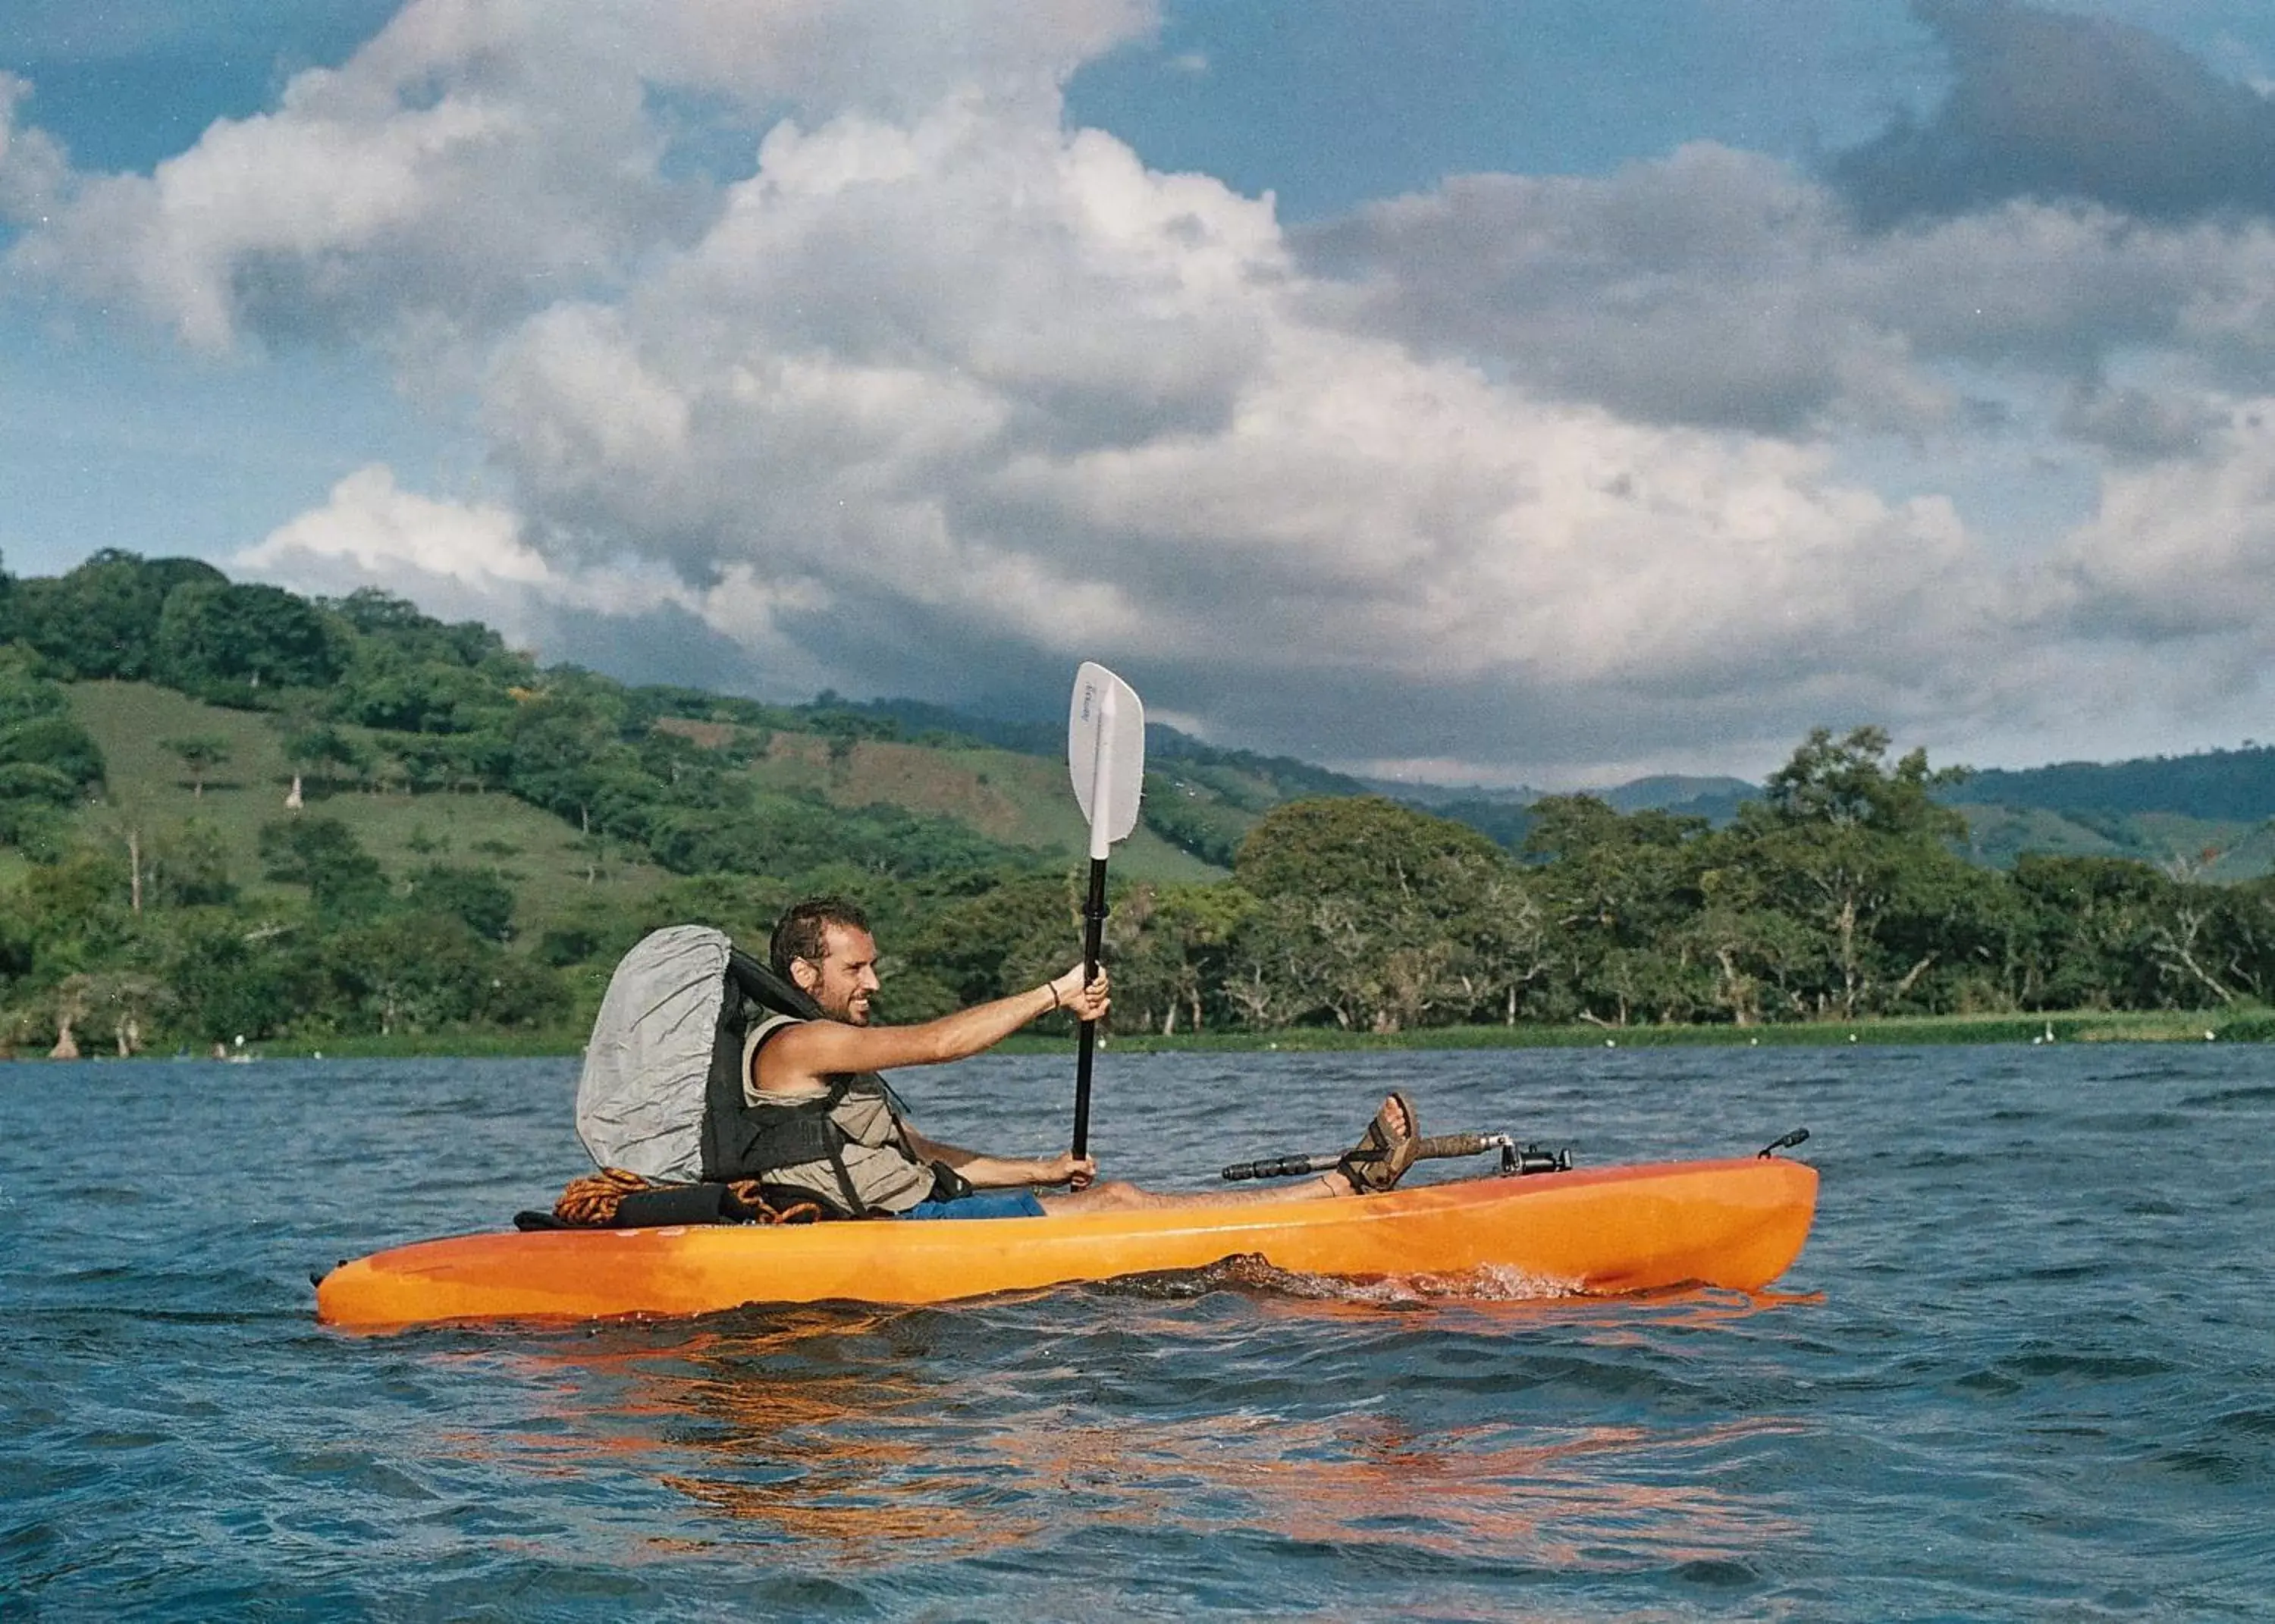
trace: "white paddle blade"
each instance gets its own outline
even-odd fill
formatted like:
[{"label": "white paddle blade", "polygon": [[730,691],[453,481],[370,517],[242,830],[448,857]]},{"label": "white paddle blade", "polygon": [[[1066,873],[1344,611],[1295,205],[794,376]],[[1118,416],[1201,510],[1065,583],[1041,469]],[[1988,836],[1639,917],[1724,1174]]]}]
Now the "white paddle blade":
[{"label": "white paddle blade", "polygon": [[1069,766],[1077,802],[1092,829],[1091,857],[1104,858],[1111,844],[1130,835],[1138,821],[1144,770],[1144,714],[1142,703],[1129,684],[1100,664],[1085,661],[1077,673],[1071,700],[1069,740]]}]

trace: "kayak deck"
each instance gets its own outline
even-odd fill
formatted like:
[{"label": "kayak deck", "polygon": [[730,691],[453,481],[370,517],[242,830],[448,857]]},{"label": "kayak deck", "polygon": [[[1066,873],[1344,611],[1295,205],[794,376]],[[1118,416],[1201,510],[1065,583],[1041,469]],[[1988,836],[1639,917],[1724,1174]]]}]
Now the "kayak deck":
[{"label": "kayak deck", "polygon": [[1617,1293],[1694,1283],[1750,1291],[1768,1285],[1798,1257],[1813,1219],[1818,1176],[1807,1164],[1755,1157],[1484,1178],[1340,1199],[1211,1203],[1022,1219],[510,1232],[420,1242],[344,1264],[318,1283],[318,1319],[336,1326],[382,1328],[447,1320],[561,1319],[700,1314],[752,1303],[843,1300],[918,1304],[1164,1270],[1198,1268],[1250,1253],[1289,1272],[1363,1278],[1507,1270],[1578,1292]]}]

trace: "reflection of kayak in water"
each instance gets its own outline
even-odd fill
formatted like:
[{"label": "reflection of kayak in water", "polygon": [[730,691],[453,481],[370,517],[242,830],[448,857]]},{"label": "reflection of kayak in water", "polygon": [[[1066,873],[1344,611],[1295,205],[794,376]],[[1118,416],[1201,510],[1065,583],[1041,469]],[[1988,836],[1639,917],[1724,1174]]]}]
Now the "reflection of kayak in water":
[{"label": "reflection of kayak in water", "polygon": [[1355,1278],[1513,1274],[1570,1292],[1619,1293],[1691,1284],[1752,1291],[1769,1284],[1800,1254],[1813,1216],[1818,1177],[1808,1165],[1765,1157],[1485,1177],[1342,1199],[1174,1206],[1032,1218],[498,1233],[423,1242],[342,1265],[318,1283],[318,1318],[342,1326],[382,1327],[450,1319],[538,1319],[707,1313],[748,1303],[841,1300],[915,1304],[1212,1264],[1250,1254],[1291,1273]]}]

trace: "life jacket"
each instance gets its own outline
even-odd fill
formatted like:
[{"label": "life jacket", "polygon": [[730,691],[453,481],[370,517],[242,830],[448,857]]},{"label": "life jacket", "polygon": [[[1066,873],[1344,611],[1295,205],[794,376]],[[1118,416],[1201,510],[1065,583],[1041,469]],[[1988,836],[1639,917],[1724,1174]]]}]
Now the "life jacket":
[{"label": "life jacket", "polygon": [[[611,978],[586,1049],[577,1100],[577,1131],[598,1167],[617,1167],[661,1183],[726,1182],[754,1178],[767,1185],[783,1170],[797,1181],[782,1185],[787,1198],[818,1201],[835,1217],[901,1211],[928,1196],[952,1197],[970,1189],[951,1168],[919,1161],[910,1150],[896,1099],[875,1072],[835,1077],[811,1099],[751,1104],[744,1092],[748,1061],[772,1017],[828,1018],[803,991],[708,927],[679,925],[653,933],[625,955]],[[880,1099],[890,1122],[888,1135],[865,1129],[858,1110]],[[897,1154],[883,1159],[847,1152],[858,1133]],[[815,1176],[815,1164],[828,1167],[830,1177]]]},{"label": "life jacket", "polygon": [[744,1040],[732,1116],[722,1100],[713,1100],[707,1122],[719,1134],[722,1152],[774,1195],[820,1201],[844,1212],[899,1212],[936,1195],[943,1168],[918,1159],[908,1138],[898,1097],[877,1073],[834,1075],[822,1086],[797,1095],[765,1094],[756,1090],[754,1069],[760,1047],[782,1029],[799,1023],[799,1016],[772,1012],[750,1023]]}]

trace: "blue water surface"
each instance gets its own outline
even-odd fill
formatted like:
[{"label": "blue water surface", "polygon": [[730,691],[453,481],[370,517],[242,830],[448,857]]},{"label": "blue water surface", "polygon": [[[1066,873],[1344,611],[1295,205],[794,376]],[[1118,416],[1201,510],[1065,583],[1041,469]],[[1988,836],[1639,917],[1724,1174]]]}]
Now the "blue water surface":
[{"label": "blue water surface", "polygon": [[[315,1326],[309,1271],[402,1240],[497,1226],[578,1172],[571,1061],[167,1061],[0,1065],[0,1617],[199,1619],[1319,1618],[2275,1618],[2275,1054],[2256,1047],[2020,1047],[1104,1056],[1092,1138],[1108,1173],[1198,1188],[1225,1161],[1348,1143],[1387,1086],[1406,1087],[1432,1131],[1499,1128],[1575,1150],[1583,1165],[1743,1152],[1801,1123],[1825,1181],[1815,1235],[1776,1292],[1586,1301],[1302,1280],[1252,1265],[939,1309],[752,1308],[692,1321],[357,1337]],[[1069,1063],[992,1058],[901,1079],[933,1136],[1025,1154],[1063,1145]]]}]

